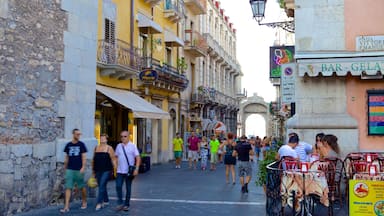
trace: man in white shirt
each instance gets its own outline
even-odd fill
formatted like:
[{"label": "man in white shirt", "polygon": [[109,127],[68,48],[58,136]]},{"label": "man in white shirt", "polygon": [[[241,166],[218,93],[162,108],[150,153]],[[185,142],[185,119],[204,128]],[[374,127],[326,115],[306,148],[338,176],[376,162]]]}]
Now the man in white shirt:
[{"label": "man in white shirt", "polygon": [[[117,169],[116,184],[116,188],[118,199],[118,206],[117,210],[121,210],[128,211],[129,209],[131,193],[131,187],[134,177],[138,175],[139,166],[141,161],[140,155],[138,149],[133,143],[129,141],[129,131],[121,131],[121,139],[122,143],[118,144],[115,151],[115,154],[117,158]],[[124,205],[122,198],[122,187],[125,180],[126,186],[126,195]],[[134,169],[133,173],[129,174],[130,165]]]},{"label": "man in white shirt", "polygon": [[294,135],[290,137],[289,138],[288,144],[281,146],[279,150],[278,149],[278,154],[276,155],[276,159],[280,160],[281,159],[284,157],[291,157],[296,159],[300,159],[299,158],[295,150],[294,149],[298,144],[299,140],[297,135]]}]

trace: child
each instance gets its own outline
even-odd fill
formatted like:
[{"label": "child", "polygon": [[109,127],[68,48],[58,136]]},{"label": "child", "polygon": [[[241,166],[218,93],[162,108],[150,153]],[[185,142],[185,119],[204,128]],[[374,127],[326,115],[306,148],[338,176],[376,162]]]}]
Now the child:
[{"label": "child", "polygon": [[204,135],[202,138],[202,142],[201,140],[200,145],[201,163],[201,168],[202,170],[206,170],[208,158],[208,144],[207,139]]}]

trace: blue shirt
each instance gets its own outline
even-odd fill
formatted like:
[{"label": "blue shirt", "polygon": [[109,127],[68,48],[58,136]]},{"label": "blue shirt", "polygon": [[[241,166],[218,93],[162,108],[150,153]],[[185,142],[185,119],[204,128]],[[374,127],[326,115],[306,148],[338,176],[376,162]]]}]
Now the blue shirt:
[{"label": "blue shirt", "polygon": [[68,156],[68,160],[67,169],[74,170],[80,170],[82,166],[82,154],[87,152],[87,149],[84,143],[80,141],[76,142],[78,143],[74,143],[70,142],[66,144],[64,151]]},{"label": "blue shirt", "polygon": [[300,160],[300,161],[305,162],[308,160],[308,154],[312,152],[312,145],[309,144],[305,142],[299,142],[299,144],[295,147],[294,151],[295,150]]}]

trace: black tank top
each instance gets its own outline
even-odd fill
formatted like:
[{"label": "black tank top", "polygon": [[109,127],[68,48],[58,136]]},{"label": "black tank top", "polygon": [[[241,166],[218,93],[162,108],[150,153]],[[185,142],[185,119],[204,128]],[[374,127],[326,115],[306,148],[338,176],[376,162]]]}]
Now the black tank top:
[{"label": "black tank top", "polygon": [[113,169],[113,167],[110,156],[108,152],[95,152],[93,161],[94,165],[94,171],[97,172],[112,171]]}]

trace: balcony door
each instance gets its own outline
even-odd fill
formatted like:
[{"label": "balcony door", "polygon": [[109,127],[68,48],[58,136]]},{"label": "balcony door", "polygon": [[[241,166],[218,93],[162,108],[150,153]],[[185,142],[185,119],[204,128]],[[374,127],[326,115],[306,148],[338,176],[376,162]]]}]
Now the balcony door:
[{"label": "balcony door", "polygon": [[112,21],[108,19],[104,19],[104,46],[103,44],[104,52],[104,57],[106,61],[108,64],[112,64],[116,63],[116,52],[117,52],[115,44],[116,44],[116,36],[115,23]]}]

